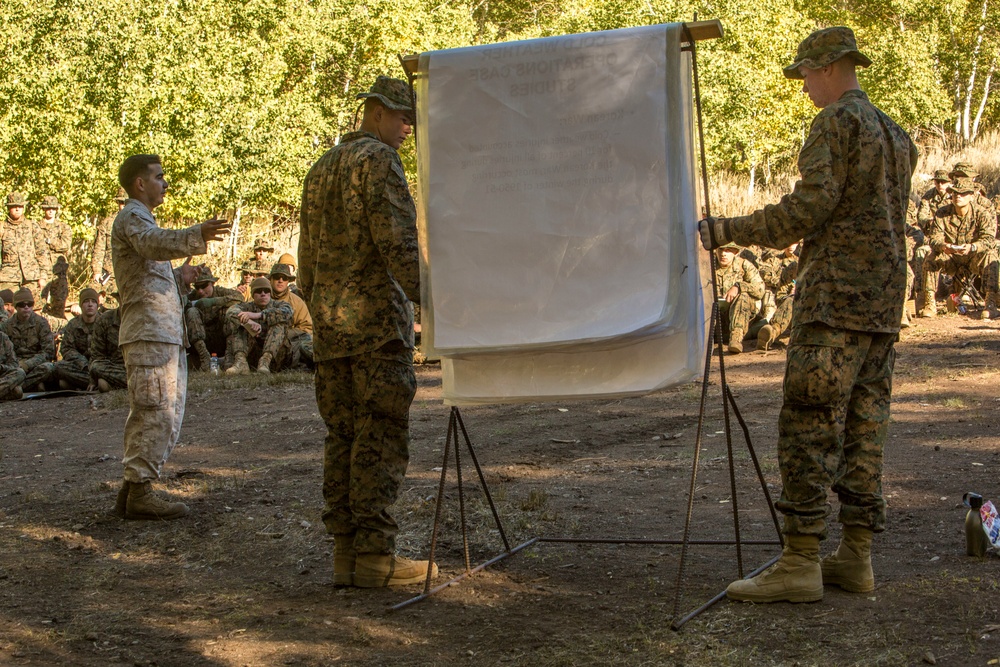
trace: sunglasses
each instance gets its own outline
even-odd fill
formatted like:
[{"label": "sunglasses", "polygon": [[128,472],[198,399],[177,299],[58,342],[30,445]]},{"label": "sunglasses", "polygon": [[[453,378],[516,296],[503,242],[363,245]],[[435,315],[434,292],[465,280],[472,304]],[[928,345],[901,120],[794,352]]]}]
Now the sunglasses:
[{"label": "sunglasses", "polygon": [[255,290],[251,293],[254,295],[265,293],[270,294],[271,292],[269,289],[265,289],[261,288],[256,290]]},{"label": "sunglasses", "polygon": [[20,302],[15,304],[15,308],[33,308],[34,304],[34,302]]}]

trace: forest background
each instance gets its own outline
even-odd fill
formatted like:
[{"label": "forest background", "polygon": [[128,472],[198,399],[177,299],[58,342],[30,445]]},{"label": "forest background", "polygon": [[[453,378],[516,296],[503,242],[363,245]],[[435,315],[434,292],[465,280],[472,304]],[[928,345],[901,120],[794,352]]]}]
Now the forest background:
[{"label": "forest background", "polygon": [[[726,36],[698,45],[709,166],[731,211],[788,188],[797,154],[815,111],[797,81],[785,80],[780,68],[791,61],[799,41],[818,26],[850,25],[875,65],[861,72],[862,85],[876,103],[912,133],[927,154],[952,155],[977,149],[991,166],[1000,163],[995,151],[1000,108],[994,82],[1000,54],[1000,4],[995,0],[693,0],[504,0],[475,2],[423,0],[174,0],[137,4],[113,0],[0,0],[0,50],[0,192],[26,191],[36,219],[41,196],[56,193],[76,237],[72,276],[77,285],[87,281],[87,261],[96,219],[112,212],[118,164],[128,154],[153,152],[163,156],[172,192],[158,214],[162,225],[183,225],[222,213],[238,223],[228,244],[213,249],[212,267],[229,279],[258,234],[271,238],[279,251],[294,249],[302,178],[315,159],[357,125],[357,93],[366,91],[379,73],[403,77],[397,55],[554,35],[699,19],[721,19]],[[416,175],[412,141],[401,151],[412,182]],[[948,166],[925,161],[925,171]]]}]

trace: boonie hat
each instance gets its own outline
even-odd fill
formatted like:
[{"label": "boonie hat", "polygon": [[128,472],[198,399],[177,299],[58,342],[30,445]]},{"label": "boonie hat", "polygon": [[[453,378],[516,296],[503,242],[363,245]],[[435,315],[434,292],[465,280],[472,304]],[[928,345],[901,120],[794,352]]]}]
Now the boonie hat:
[{"label": "boonie hat", "polygon": [[798,47],[795,62],[783,68],[784,75],[790,79],[803,79],[798,67],[804,66],[810,69],[820,69],[846,56],[850,56],[855,63],[862,67],[868,67],[873,63],[869,58],[858,50],[855,35],[849,27],[838,26],[815,31],[800,43]]},{"label": "boonie hat", "polygon": [[268,252],[273,251],[273,247],[267,245],[262,238],[257,238],[254,242],[253,250],[255,251],[261,249],[268,251]]},{"label": "boonie hat", "polygon": [[968,194],[976,192],[976,186],[974,182],[971,178],[963,177],[958,177],[950,187],[951,191],[958,194]]},{"label": "boonie hat", "polygon": [[86,288],[81,291],[79,297],[79,304],[82,305],[85,301],[89,299],[99,302],[99,294],[96,289],[90,288]]},{"label": "boonie hat", "polygon": [[271,284],[268,278],[264,277],[260,277],[253,280],[250,285],[251,293],[255,292],[261,289],[265,289],[269,292],[273,291],[272,290]]},{"label": "boonie hat", "polygon": [[933,181],[941,181],[946,182],[951,181],[951,177],[946,169],[940,169],[935,171],[934,177]]},{"label": "boonie hat", "polygon": [[414,111],[409,83],[403,80],[379,75],[369,92],[357,94],[356,99],[376,98],[389,109],[400,111]]},{"label": "boonie hat", "polygon": [[194,285],[204,285],[210,283],[216,283],[219,279],[213,275],[210,269],[206,267],[202,269],[199,275],[194,281]]},{"label": "boonie hat", "polygon": [[6,205],[9,207],[27,206],[27,198],[25,194],[20,192],[12,192],[7,196]]},{"label": "boonie hat", "polygon": [[60,207],[57,197],[53,195],[47,195],[42,198],[40,206],[41,210],[52,209],[59,209]]},{"label": "boonie hat", "polygon": [[296,276],[292,267],[287,264],[278,262],[272,268],[269,275],[273,276],[277,275],[286,277],[290,281],[294,281]]},{"label": "boonie hat", "polygon": [[740,251],[740,247],[733,242],[729,242],[729,243],[722,245],[717,248],[720,250],[730,250],[737,253]]},{"label": "boonie hat", "polygon": [[967,177],[974,180],[980,173],[975,169],[971,163],[967,162],[960,162],[955,164],[952,170],[949,174],[950,178],[954,180],[959,177]]}]

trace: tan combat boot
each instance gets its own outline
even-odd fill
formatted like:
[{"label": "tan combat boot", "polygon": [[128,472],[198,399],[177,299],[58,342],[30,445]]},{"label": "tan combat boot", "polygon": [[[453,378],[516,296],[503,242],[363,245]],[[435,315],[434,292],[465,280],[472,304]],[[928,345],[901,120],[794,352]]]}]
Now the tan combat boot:
[{"label": "tan combat boot", "polygon": [[746,331],[734,329],[731,333],[730,337],[730,341],[727,347],[729,353],[734,354],[738,354],[743,352],[743,339],[746,335]]},{"label": "tan combat boot", "polygon": [[870,529],[858,526],[844,526],[842,540],[836,552],[824,558],[821,562],[822,577],[824,584],[837,586],[850,592],[865,593],[874,590],[874,579],[870,556],[870,550],[873,534]]},{"label": "tan combat boot", "polygon": [[226,374],[231,375],[238,375],[250,373],[250,369],[246,358],[246,354],[242,352],[235,353],[234,362],[232,366],[226,370]]},{"label": "tan combat boot", "polygon": [[424,582],[427,576],[428,568],[430,568],[432,578],[437,576],[438,570],[437,565],[424,560],[420,561],[414,561],[392,554],[365,553],[357,555],[354,578],[354,585],[363,588],[377,588],[390,586],[414,584]]},{"label": "tan combat boot", "polygon": [[181,518],[189,513],[189,509],[185,504],[166,500],[153,493],[150,481],[139,483],[129,483],[129,489],[126,503],[125,518],[131,520],[169,520]]},{"label": "tan combat boot", "polygon": [[906,305],[904,303],[904,307],[902,313],[900,325],[901,328],[909,328],[911,325],[910,317],[909,316]]},{"label": "tan combat boot", "polygon": [[921,318],[934,318],[937,314],[937,307],[935,299],[934,291],[925,289],[923,293],[923,307],[918,311],[917,316]]},{"label": "tan combat boot", "polygon": [[199,369],[203,372],[210,372],[211,356],[204,341],[200,340],[195,342],[193,346],[199,357]]},{"label": "tan combat boot", "polygon": [[786,543],[779,561],[757,576],[731,583],[727,589],[727,596],[734,600],[767,603],[783,601],[796,602],[814,602],[823,599],[823,579],[819,559],[819,537],[812,535],[785,535]]},{"label": "tan combat boot", "polygon": [[333,586],[338,587],[353,586],[357,555],[354,545],[354,534],[340,534],[334,536]]},{"label": "tan combat boot", "polygon": [[757,351],[767,351],[775,339],[775,331],[773,326],[769,324],[765,324],[759,331],[757,337]]},{"label": "tan combat boot", "polygon": [[261,357],[258,364],[257,370],[259,373],[263,373],[267,374],[271,373],[270,365],[272,361],[272,355],[269,353],[264,353]]},{"label": "tan combat boot", "polygon": [[125,519],[126,515],[127,501],[129,493],[129,482],[123,480],[122,484],[117,494],[115,505],[111,513],[118,518]]},{"label": "tan combat boot", "polygon": [[97,384],[98,390],[102,393],[106,393],[111,391],[111,388],[108,382],[102,378],[97,380]]},{"label": "tan combat boot", "polygon": [[979,319],[984,320],[996,319],[1000,314],[998,311],[998,303],[1000,299],[995,291],[987,291],[984,308],[979,314]]}]

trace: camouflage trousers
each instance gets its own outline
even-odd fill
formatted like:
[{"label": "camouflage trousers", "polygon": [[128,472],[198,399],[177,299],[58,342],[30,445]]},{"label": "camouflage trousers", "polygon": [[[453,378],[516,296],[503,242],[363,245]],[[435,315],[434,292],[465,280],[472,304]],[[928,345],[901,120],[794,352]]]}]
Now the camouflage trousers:
[{"label": "camouflage trousers", "polygon": [[784,399],[779,418],[778,456],[783,488],[776,508],[784,514],[784,533],[789,534],[811,534],[825,540],[830,507],[826,490],[832,488],[838,495],[841,506],[838,519],[842,524],[866,527],[877,532],[885,529],[885,502],[882,496],[882,463],[890,412],[891,384],[895,357],[894,344],[898,336],[894,333],[870,333],[831,328],[822,324],[812,323],[793,327],[788,349],[783,391]]},{"label": "camouflage trousers", "polygon": [[146,341],[137,341],[122,346],[127,377],[127,385],[130,411],[125,424],[124,443],[124,480],[136,483],[159,478],[161,470],[178,440],[184,415],[187,383],[187,359],[181,345]]},{"label": "camouflage trousers", "polygon": [[54,377],[67,383],[74,389],[85,389],[90,385],[91,381],[90,373],[88,367],[72,361],[61,360],[54,363],[55,370]]},{"label": "camouflage trousers", "polygon": [[23,383],[25,379],[25,374],[23,370],[19,368],[14,369],[0,374],[0,400],[7,400],[11,391],[16,387],[20,387]]},{"label": "camouflage trousers", "polygon": [[774,331],[774,338],[777,339],[787,330],[792,318],[794,297],[788,295],[778,303],[774,314],[771,319],[770,323]]},{"label": "camouflage trousers", "polygon": [[227,340],[227,355],[234,355],[242,352],[246,357],[249,365],[256,366],[261,356],[267,352],[271,355],[272,361],[269,367],[272,372],[277,372],[288,366],[291,360],[291,346],[288,339],[287,327],[283,325],[270,327],[263,325],[259,335],[254,336],[242,326],[236,326]]},{"label": "camouflage trousers", "polygon": [[288,329],[288,333],[291,347],[292,366],[304,365],[310,368],[314,367],[313,352],[313,339],[311,334],[297,329]]},{"label": "camouflage trousers", "polygon": [[355,534],[354,543],[358,553],[394,553],[398,526],[387,510],[396,501],[408,466],[409,408],[416,392],[416,380],[412,362],[413,351],[397,339],[371,353],[317,362],[315,381],[317,404],[328,431],[325,441],[323,491],[325,502],[324,520],[328,533],[336,535]]},{"label": "camouflage trousers", "polygon": [[734,333],[741,342],[747,333],[751,322],[756,315],[759,309],[757,301],[744,293],[740,293],[732,302],[719,301],[719,315],[723,324],[723,334],[726,343],[730,343]]},{"label": "camouflage trousers", "polygon": [[980,275],[985,292],[996,292],[1000,286],[1000,264],[996,250],[986,252],[976,252],[965,256],[930,253],[924,261],[923,265],[925,289],[929,286],[936,286],[939,271],[956,278],[971,282],[976,277]]},{"label": "camouflage trousers", "polygon": [[193,345],[199,341],[205,341],[209,353],[214,353],[221,357],[225,355],[227,342],[227,333],[224,326],[224,312],[218,317],[208,314],[196,307],[188,307],[184,312],[189,342]]},{"label": "camouflage trousers", "polygon": [[89,371],[93,384],[97,384],[98,379],[102,379],[106,381],[112,389],[125,389],[127,386],[127,375],[125,365],[119,362],[104,360],[91,360],[89,367]]},{"label": "camouflage trousers", "polygon": [[52,362],[42,362],[31,367],[25,370],[25,377],[22,386],[25,391],[34,390],[35,385],[40,384],[44,384],[56,378],[55,364]]}]

